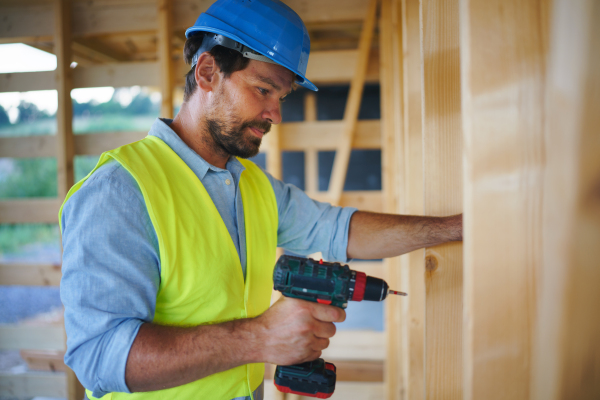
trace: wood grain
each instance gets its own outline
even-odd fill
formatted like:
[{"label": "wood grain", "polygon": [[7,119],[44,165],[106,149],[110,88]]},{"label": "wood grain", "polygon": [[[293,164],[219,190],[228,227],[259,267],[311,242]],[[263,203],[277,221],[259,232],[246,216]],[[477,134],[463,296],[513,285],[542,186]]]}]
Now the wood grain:
[{"label": "wood grain", "polygon": [[545,63],[547,52],[547,1],[496,1],[470,0],[461,3],[461,28],[463,115],[465,138],[465,274],[464,341],[465,399],[529,399],[529,384],[532,371],[532,343],[536,309],[537,276],[541,267],[543,170],[545,161],[544,150],[544,115]]},{"label": "wood grain", "polygon": [[[461,117],[458,5],[458,0],[422,0],[421,5],[421,17],[423,69],[422,73],[424,196],[424,211],[426,215],[439,216],[457,214],[462,210],[462,134]],[[425,399],[462,399],[462,243],[452,243],[426,249],[426,276],[425,381]]]},{"label": "wood grain", "polygon": [[576,2],[557,0],[553,5],[547,75],[545,127],[546,167],[544,179],[543,252],[543,273],[541,273],[539,315],[535,338],[534,371],[531,400],[586,399],[600,399],[600,305],[600,292],[597,287],[600,280],[600,174],[600,137],[598,133],[600,92],[600,3],[591,0]]}]

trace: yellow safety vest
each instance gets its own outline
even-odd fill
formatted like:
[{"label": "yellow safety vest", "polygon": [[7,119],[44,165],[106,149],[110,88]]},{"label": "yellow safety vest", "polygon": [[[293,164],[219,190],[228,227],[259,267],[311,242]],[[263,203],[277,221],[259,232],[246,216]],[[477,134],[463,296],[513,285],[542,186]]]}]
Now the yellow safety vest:
[{"label": "yellow safety vest", "polygon": [[[237,251],[228,231],[215,205],[199,179],[175,152],[161,140],[152,135],[142,140],[102,154],[96,167],[87,177],[73,186],[67,195],[65,203],[100,166],[113,159],[119,162],[137,181],[158,238],[161,267],[161,281],[157,296],[154,324],[177,326],[195,326],[258,316],[269,308],[272,286],[272,272],[275,261],[278,219],[277,205],[273,189],[266,175],[252,162],[240,159],[244,167],[239,184],[244,208],[247,256],[246,278],[245,282]],[[105,395],[101,399],[228,399],[252,395],[264,379],[264,363],[243,365],[178,387],[158,391],[129,394],[116,392]],[[92,393],[87,389],[87,396],[93,400]]]}]

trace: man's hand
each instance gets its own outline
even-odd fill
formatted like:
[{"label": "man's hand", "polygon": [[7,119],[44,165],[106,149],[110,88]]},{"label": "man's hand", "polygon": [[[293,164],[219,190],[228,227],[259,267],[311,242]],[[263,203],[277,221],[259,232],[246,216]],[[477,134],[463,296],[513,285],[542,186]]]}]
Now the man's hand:
[{"label": "man's hand", "polygon": [[358,211],[351,216],[347,254],[349,258],[370,259],[376,259],[397,256],[420,248],[433,246],[452,241],[462,241],[462,214],[445,217],[435,217],[383,214]]},{"label": "man's hand", "polygon": [[253,321],[259,326],[259,333],[265,345],[263,349],[262,361],[280,365],[290,365],[313,360],[320,357],[322,350],[328,347],[330,338],[335,334],[336,328],[333,322],[343,322],[346,316],[345,311],[337,307],[310,302],[303,300],[282,297],[268,310]]}]

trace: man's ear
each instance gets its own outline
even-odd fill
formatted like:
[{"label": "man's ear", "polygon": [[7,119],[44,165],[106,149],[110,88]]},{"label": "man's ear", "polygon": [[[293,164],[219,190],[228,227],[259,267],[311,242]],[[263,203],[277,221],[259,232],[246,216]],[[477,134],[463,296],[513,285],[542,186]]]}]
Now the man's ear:
[{"label": "man's ear", "polygon": [[220,78],[219,74],[220,70],[216,64],[214,57],[209,52],[205,52],[201,54],[195,67],[195,79],[199,89],[208,92],[213,91],[216,87]]}]

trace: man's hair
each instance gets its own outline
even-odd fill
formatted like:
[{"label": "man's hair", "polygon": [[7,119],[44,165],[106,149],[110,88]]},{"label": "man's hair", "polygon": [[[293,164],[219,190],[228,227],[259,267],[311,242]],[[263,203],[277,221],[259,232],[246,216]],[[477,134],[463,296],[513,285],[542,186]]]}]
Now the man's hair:
[{"label": "man's hair", "polygon": [[[249,59],[244,57],[237,51],[218,45],[208,52],[214,57],[216,64],[223,73],[225,78],[229,78],[232,73],[245,69],[249,63]],[[187,64],[191,64],[193,57],[202,44],[204,34],[200,33],[193,36],[186,40],[184,47],[184,60]],[[188,100],[191,95],[195,92],[197,85],[195,78],[195,66],[186,75],[184,93],[184,102]]]}]

